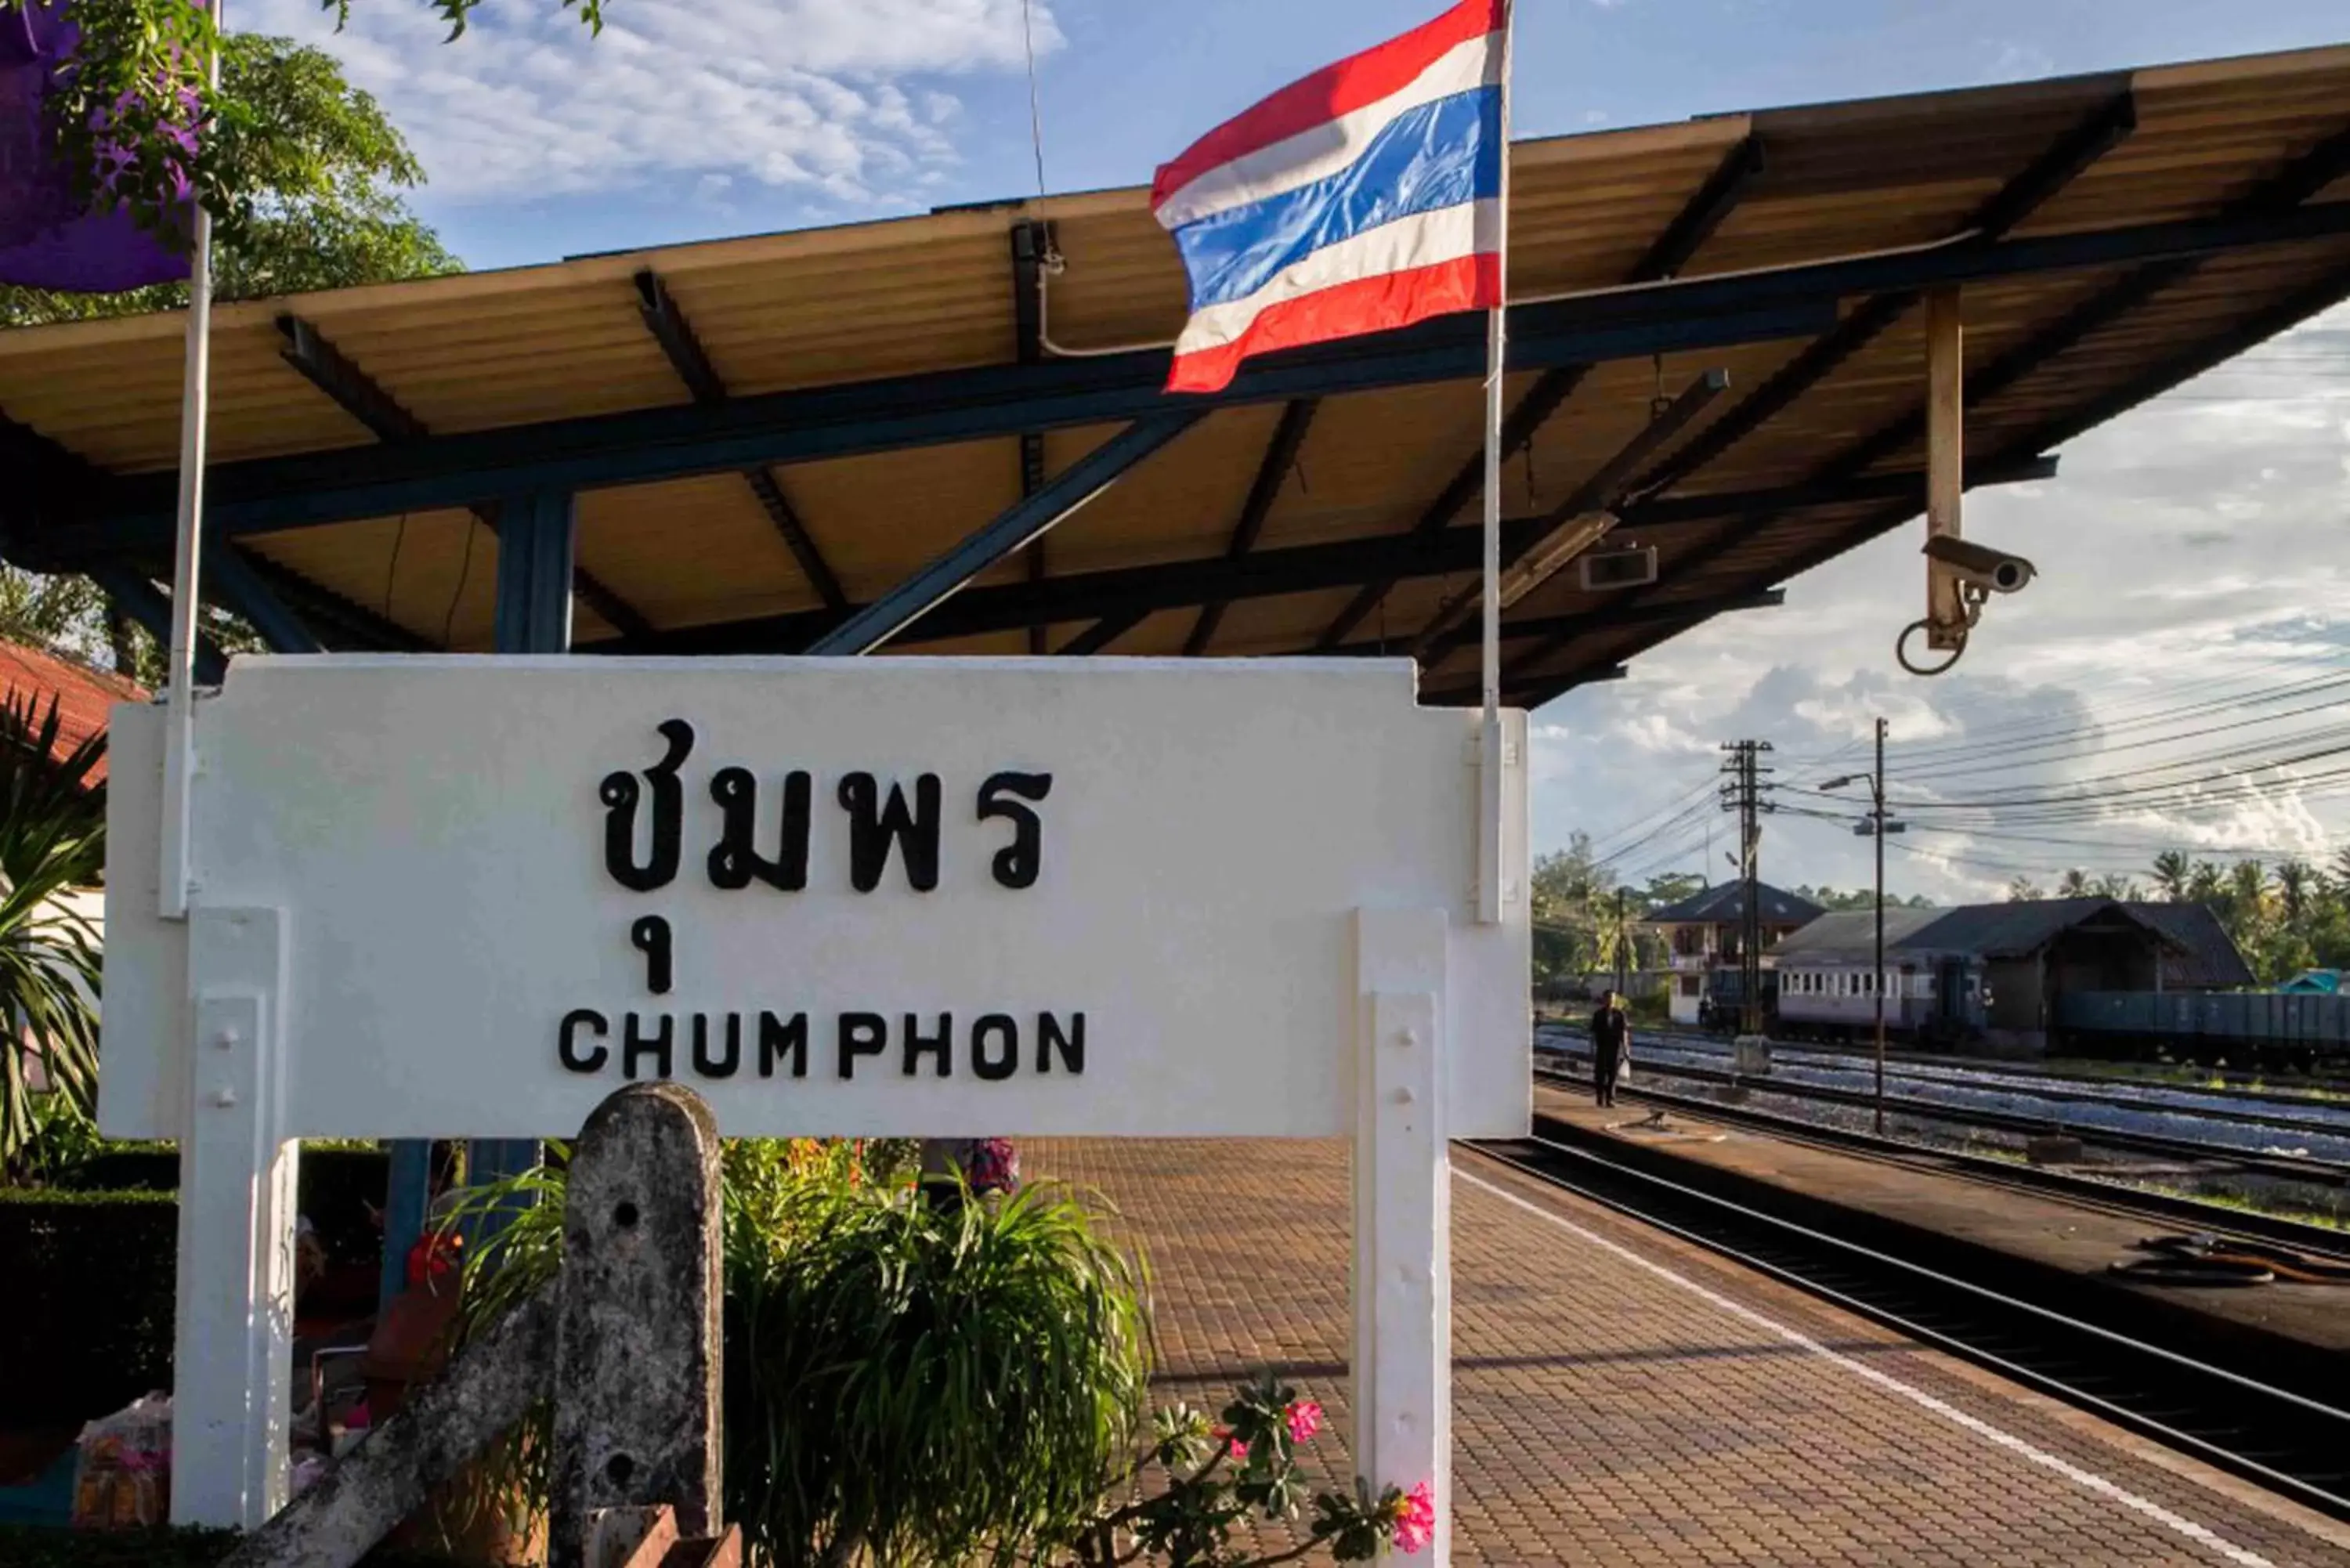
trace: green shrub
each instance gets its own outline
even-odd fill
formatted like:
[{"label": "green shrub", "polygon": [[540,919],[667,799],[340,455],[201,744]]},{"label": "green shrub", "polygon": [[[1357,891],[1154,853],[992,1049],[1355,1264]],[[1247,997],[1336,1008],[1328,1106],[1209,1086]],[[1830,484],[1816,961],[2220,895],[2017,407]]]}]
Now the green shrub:
[{"label": "green shrub", "polygon": [[[744,1141],[728,1147],[724,1166],[725,1469],[728,1519],[743,1525],[754,1561],[793,1568],[844,1560],[860,1547],[879,1564],[1026,1560],[1032,1548],[1065,1541],[1096,1511],[1102,1483],[1130,1453],[1146,1409],[1149,1360],[1141,1264],[1104,1240],[1085,1205],[1053,1189],[935,1205],[913,1187],[859,1179],[845,1155],[798,1168],[781,1146]],[[531,1205],[467,1266],[465,1318],[475,1333],[559,1270],[564,1177],[550,1168],[473,1194],[467,1209]],[[544,1414],[508,1443],[503,1476],[544,1499]]]},{"label": "green shrub", "polygon": [[0,1421],[36,1425],[69,1424],[104,1415],[171,1383],[177,1230],[177,1196],[151,1191],[97,1192],[0,1189]]}]

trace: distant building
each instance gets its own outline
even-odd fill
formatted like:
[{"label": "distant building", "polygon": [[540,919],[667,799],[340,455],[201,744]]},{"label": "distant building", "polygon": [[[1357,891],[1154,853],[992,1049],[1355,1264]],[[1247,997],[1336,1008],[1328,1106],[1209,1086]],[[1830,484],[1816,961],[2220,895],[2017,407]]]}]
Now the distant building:
[{"label": "distant building", "polygon": [[[1725,979],[1733,993],[1742,967],[1745,899],[1743,881],[1716,886],[1648,914],[1640,924],[1667,940],[1672,978],[1669,1013],[1674,1022],[1697,1024],[1705,998],[1723,993]],[[1757,884],[1764,964],[1772,963],[1772,951],[1785,937],[1809,925],[1825,913],[1820,905],[1767,884]]]},{"label": "distant building", "polygon": [[1781,941],[1777,952],[1781,1019],[1789,1026],[1851,1030],[1874,1020],[1876,987],[1884,987],[1888,1028],[1927,1036],[1979,1040],[1996,1049],[2043,1053],[2064,995],[2093,992],[2167,992],[2226,990],[2252,983],[2251,971],[2210,909],[2199,903],[2148,903],[2089,898],[1986,904],[1946,909],[1887,909],[1884,975],[1873,979],[1875,911],[1847,911],[1824,917]]}]

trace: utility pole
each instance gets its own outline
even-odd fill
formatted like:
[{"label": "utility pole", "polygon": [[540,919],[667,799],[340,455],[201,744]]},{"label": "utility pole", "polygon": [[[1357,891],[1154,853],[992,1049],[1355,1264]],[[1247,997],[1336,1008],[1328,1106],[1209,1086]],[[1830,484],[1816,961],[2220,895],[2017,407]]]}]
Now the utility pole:
[{"label": "utility pole", "polygon": [[1619,996],[1627,996],[1627,960],[1626,950],[1627,933],[1626,919],[1626,891],[1620,885],[1616,890],[1616,911],[1617,929],[1615,944],[1617,962],[1617,992]]},{"label": "utility pole", "polygon": [[1885,753],[1887,722],[1881,716],[1875,721],[1875,768],[1870,775],[1848,775],[1826,782],[1822,788],[1832,791],[1860,781],[1869,784],[1872,805],[1864,823],[1856,829],[1856,834],[1875,838],[1875,978],[1872,983],[1875,999],[1875,1130],[1880,1137],[1885,1133],[1886,1065],[1887,1049],[1885,1008],[1887,987],[1884,947],[1885,906],[1884,868],[1886,835],[1906,831],[1906,825],[1889,820],[1886,803]]},{"label": "utility pole", "polygon": [[1885,910],[1884,878],[1886,818],[1884,803],[1887,722],[1881,715],[1875,722],[1875,763],[1872,784],[1875,866],[1875,951],[1874,955],[1875,1030],[1875,1132],[1881,1137],[1885,1130],[1885,1090],[1886,1037],[1885,1012],[1886,972],[1884,944]]},{"label": "utility pole", "polygon": [[1762,777],[1773,770],[1760,766],[1760,754],[1773,750],[1769,742],[1748,740],[1726,743],[1722,749],[1731,755],[1721,770],[1729,781],[1722,789],[1724,810],[1736,810],[1740,820],[1740,852],[1736,860],[1742,879],[1740,919],[1742,1033],[1750,1036],[1762,1034],[1763,1028],[1761,952],[1762,926],[1759,898],[1760,814],[1772,808],[1762,798]]}]

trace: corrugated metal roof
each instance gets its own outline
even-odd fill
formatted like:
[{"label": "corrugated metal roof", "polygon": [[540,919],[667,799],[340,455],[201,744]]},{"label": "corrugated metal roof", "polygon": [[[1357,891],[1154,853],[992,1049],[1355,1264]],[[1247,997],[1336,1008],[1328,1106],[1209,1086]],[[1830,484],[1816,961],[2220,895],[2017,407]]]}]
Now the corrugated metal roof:
[{"label": "corrugated metal roof", "polygon": [[[1066,266],[1049,284],[1050,338],[1075,349],[1165,342],[1184,318],[1185,281],[1139,188],[965,208],[907,219],[601,255],[546,265],[225,306],[215,313],[212,434],[217,498],[273,459],[367,452],[375,435],[289,364],[277,317],[297,316],[430,434],[369,463],[401,472],[436,462],[480,431],[593,442],[595,417],[691,409],[694,399],[647,326],[635,278],[656,274],[733,399],[1024,365],[1012,255],[1014,229],[1041,222]],[[1651,308],[1759,269],[1823,265],[1905,246],[1959,255],[1988,221],[2015,247],[2178,221],[2334,212],[2350,187],[2350,47],[1706,119],[1678,125],[1521,142],[1512,150],[1512,302],[1591,296],[1612,315]],[[1513,607],[1507,679],[1514,696],[1534,701],[1852,546],[1915,514],[1924,347],[1915,293],[1860,289],[1842,296],[1843,327],[1507,379],[1512,402],[1574,379],[1505,472],[1505,512],[1528,518],[1562,503],[1648,422],[1652,393],[1723,369],[1731,389],[1654,456],[1617,535],[1660,550],[1662,578],[1651,588],[1587,595],[1569,570]],[[2029,459],[2350,292],[2350,238],[2334,231],[2155,263],[2074,263],[1967,284],[1968,452],[1978,472]],[[588,490],[579,501],[580,643],[753,651],[803,647],[825,595],[735,464]],[[488,645],[496,537],[461,508],[497,493],[240,536],[338,646]],[[1478,452],[1478,383],[1466,379],[1327,395],[1263,516],[1252,559],[1409,533]],[[0,412],[111,478],[75,488],[62,523],[176,462],[182,318],[168,314],[0,332]],[[774,467],[775,489],[852,603],[877,595],[1022,493],[1023,439],[1009,431]],[[1223,559],[1281,410],[1225,406],[1048,536],[1041,557],[1049,578]],[[1350,576],[1271,575],[1241,588],[1207,652],[1283,654],[1327,645],[1362,583],[1386,580],[1368,566]],[[1067,598],[921,643],[939,651],[1018,651],[1040,616],[1049,647],[1084,628],[1107,589],[1086,576]],[[1402,646],[1464,576],[1421,569],[1391,588],[1338,642]],[[1180,650],[1206,599],[1153,583],[1118,653]],[[1112,427],[1042,420],[1047,474],[1094,449]],[[0,518],[17,556],[73,537],[55,514]],[[1474,687],[1474,643],[1430,659],[1428,690],[1459,695]],[[1664,254],[1675,281],[1616,296]],[[1019,587],[1032,566],[1011,559],[977,581]],[[1474,527],[1473,491],[1433,528]],[[1743,174],[1733,203],[1709,197]]]},{"label": "corrugated metal roof", "polygon": [[[1864,963],[1873,955],[1877,927],[1875,909],[1832,911],[1782,939],[1774,950],[1783,969],[1790,960],[1859,958]],[[1884,913],[1884,938],[1887,952],[1918,950],[1911,938],[1940,919],[1950,911],[1888,905]]]},{"label": "corrugated metal roof", "polygon": [[2253,984],[2256,978],[2212,909],[2199,902],[2130,901],[2122,906],[2170,939],[2179,950],[2163,956],[2162,973],[2165,986],[2194,990],[2231,989]]},{"label": "corrugated metal roof", "polygon": [[[1731,923],[1742,919],[1745,905],[1743,882],[1729,882],[1702,891],[1688,898],[1649,913],[1643,921],[1649,925]],[[1821,906],[1765,883],[1757,883],[1758,901],[1766,924],[1789,924],[1816,920],[1823,913]]]},{"label": "corrugated metal roof", "polygon": [[[28,704],[36,722],[47,713],[53,700],[58,711],[58,732],[51,752],[61,759],[91,737],[106,732],[114,703],[142,701],[149,695],[134,682],[112,673],[96,670],[22,644],[0,640],[0,698]],[[105,779],[107,762],[102,758],[92,774],[93,781]]]}]

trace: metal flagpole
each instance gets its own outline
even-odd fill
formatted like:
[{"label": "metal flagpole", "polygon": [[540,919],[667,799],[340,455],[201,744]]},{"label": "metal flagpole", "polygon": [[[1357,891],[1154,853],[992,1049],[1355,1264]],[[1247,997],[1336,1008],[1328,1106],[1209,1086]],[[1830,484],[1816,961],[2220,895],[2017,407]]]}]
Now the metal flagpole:
[{"label": "metal flagpole", "polygon": [[1500,600],[1503,437],[1505,363],[1510,140],[1509,91],[1514,6],[1505,0],[1502,5],[1496,256],[1497,294],[1489,316],[1483,486],[1482,607],[1482,783],[1480,835],[1480,916],[1485,923],[1499,923],[1503,918],[1503,751],[1500,714]]},{"label": "metal flagpole", "polygon": [[[193,202],[189,316],[186,334],[171,643],[167,661],[165,772],[161,838],[160,916],[170,920],[186,919],[191,871],[189,837],[193,763],[193,668],[200,594],[201,525],[208,418],[210,315],[212,300],[211,220],[200,199]],[[208,100],[218,98],[221,50],[216,41],[206,66]],[[224,0],[213,0],[210,9],[217,38],[224,36]]]}]

